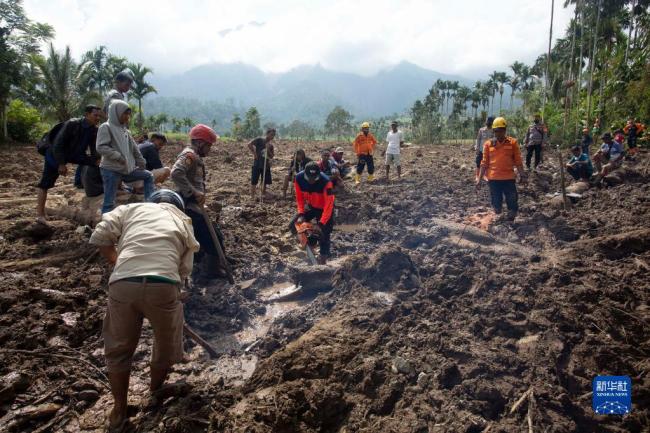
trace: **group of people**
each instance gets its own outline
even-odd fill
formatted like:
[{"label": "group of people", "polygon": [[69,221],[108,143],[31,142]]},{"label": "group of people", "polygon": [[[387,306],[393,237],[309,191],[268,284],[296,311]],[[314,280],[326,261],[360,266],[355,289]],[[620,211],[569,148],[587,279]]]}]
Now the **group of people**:
[{"label": "group of people", "polygon": [[[517,139],[506,135],[507,122],[503,117],[487,117],[486,124],[478,130],[475,146],[476,156],[476,183],[477,191],[485,178],[489,186],[492,206],[497,215],[501,216],[504,197],[508,210],[506,219],[513,221],[518,211],[518,194],[515,180],[518,174],[522,183],[527,182],[527,172],[531,171],[531,164],[534,158],[533,171],[537,169],[542,161],[542,150],[548,143],[549,136],[547,127],[543,123],[540,115],[536,114],[526,132],[524,143],[526,148],[525,169]],[[588,128],[584,128],[581,142],[571,148],[572,155],[565,166],[567,172],[573,179],[583,181],[599,181],[622,165],[626,152],[624,147],[625,135],[628,140],[628,154],[634,155],[637,150],[637,139],[646,128],[638,120],[630,119],[624,128],[615,130],[614,136],[609,131],[601,135],[602,144],[592,157],[590,148],[594,141]],[[597,170],[594,176],[594,164]]]},{"label": "group of people", "polygon": [[[113,89],[107,94],[103,108],[93,105],[86,106],[83,118],[69,120],[53,128],[41,141],[45,143],[43,174],[38,186],[37,219],[46,224],[45,204],[48,190],[54,186],[59,176],[68,174],[68,164],[78,164],[78,180],[88,197],[103,196],[102,217],[89,240],[114,267],[109,280],[108,305],[103,328],[106,360],[114,405],[109,417],[109,430],[120,431],[126,423],[127,396],[132,358],[138,342],[144,317],[148,319],[154,329],[154,349],[152,357],[150,390],[153,397],[165,395],[164,383],[172,365],[182,358],[183,309],[180,292],[191,275],[192,280],[222,276],[217,255],[224,256],[223,236],[218,226],[207,219],[204,209],[206,198],[206,168],[204,160],[219,137],[212,128],[199,123],[189,131],[189,145],[182,150],[172,167],[164,167],[159,152],[168,143],[165,134],[155,133],[136,140],[128,129],[132,112],[125,97],[133,82],[133,74],[127,70],[116,75]],[[325,264],[331,253],[331,235],[334,225],[334,204],[336,192],[343,188],[344,179],[352,173],[353,165],[344,159],[343,147],[322,149],[319,160],[310,160],[302,148],[294,153],[284,180],[283,193],[285,198],[289,182],[293,184],[297,210],[289,229],[295,232],[295,225],[310,221],[319,239],[318,263]],[[251,195],[256,196],[258,183],[264,196],[272,180],[271,167],[274,156],[275,129],[269,129],[264,136],[253,140],[247,145],[253,156],[251,175]],[[368,171],[368,181],[374,181],[374,153],[378,143],[365,121],[352,145],[358,158],[354,179],[359,184],[364,170]],[[403,135],[394,121],[386,139],[386,177],[393,165],[401,177],[400,150],[404,144]],[[115,207],[118,190],[144,194],[144,201]],[[167,179],[171,179],[174,189],[156,188]]]}]

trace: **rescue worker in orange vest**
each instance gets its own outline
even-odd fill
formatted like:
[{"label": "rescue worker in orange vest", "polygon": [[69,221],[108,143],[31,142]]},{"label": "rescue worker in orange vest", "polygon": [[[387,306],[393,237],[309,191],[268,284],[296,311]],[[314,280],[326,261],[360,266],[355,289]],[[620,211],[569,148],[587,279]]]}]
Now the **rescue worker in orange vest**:
[{"label": "rescue worker in orange vest", "polygon": [[359,184],[361,180],[361,175],[366,164],[367,164],[368,176],[368,181],[371,182],[374,180],[374,162],[373,157],[374,149],[377,143],[377,141],[373,135],[369,132],[370,126],[369,122],[364,122],[361,126],[361,131],[357,136],[353,142],[353,146],[358,159],[355,178],[355,183]]},{"label": "rescue worker in orange vest", "polygon": [[320,254],[318,258],[318,264],[326,264],[327,260],[330,255],[330,238],[334,223],[333,214],[335,196],[333,190],[333,184],[328,176],[322,173],[317,163],[312,161],[307,164],[304,170],[297,174],[294,183],[298,213],[290,223],[290,229],[294,235],[297,231],[294,224],[317,219],[317,224],[313,227],[319,236]]},{"label": "rescue worker in orange vest", "polygon": [[516,168],[522,183],[526,182],[527,177],[524,169],[519,146],[516,139],[506,135],[507,124],[505,118],[499,116],[493,121],[494,138],[485,142],[483,146],[483,157],[481,163],[479,176],[476,180],[476,189],[479,190],[484,175],[488,180],[492,205],[496,214],[501,215],[504,195],[508,210],[507,220],[514,221],[518,210],[518,195],[515,181],[516,177],[514,169]]}]

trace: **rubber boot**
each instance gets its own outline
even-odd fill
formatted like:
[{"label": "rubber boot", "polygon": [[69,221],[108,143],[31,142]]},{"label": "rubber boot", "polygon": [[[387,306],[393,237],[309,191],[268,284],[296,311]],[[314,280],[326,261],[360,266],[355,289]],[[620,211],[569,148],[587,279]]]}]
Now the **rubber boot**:
[{"label": "rubber boot", "polygon": [[317,258],[317,263],[320,265],[326,265],[327,263],[327,256],[321,255],[320,254]]},{"label": "rubber boot", "polygon": [[355,184],[360,184],[361,180],[361,176],[359,174],[355,174],[354,180],[355,178]]},{"label": "rubber boot", "polygon": [[373,179],[375,179],[373,174],[369,174],[371,175],[368,175],[368,182],[371,182],[375,180]]}]

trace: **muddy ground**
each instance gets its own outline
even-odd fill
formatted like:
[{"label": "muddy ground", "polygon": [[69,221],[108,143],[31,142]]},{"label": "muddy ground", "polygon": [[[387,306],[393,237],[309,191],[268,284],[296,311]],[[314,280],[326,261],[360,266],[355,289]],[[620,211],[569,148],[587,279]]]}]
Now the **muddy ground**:
[{"label": "muddy ground", "polygon": [[[306,258],[286,230],[295,205],[280,198],[281,181],[294,149],[302,145],[313,158],[323,143],[278,143],[272,191],[277,198],[263,204],[247,196],[250,158],[242,143],[222,144],[208,159],[211,216],[219,221],[226,236],[227,253],[234,261],[236,286],[222,281],[195,287],[186,307],[187,322],[219,350],[219,359],[210,359],[201,348],[188,339],[186,362],[177,365],[171,380],[185,380],[193,386],[189,393],[171,397],[159,407],[147,407],[148,360],[152,333],[147,329],[137,351],[130,393],[131,431],[144,432],[638,432],[650,430],[650,280],[650,190],[647,153],[625,163],[631,171],[625,184],[589,190],[566,212],[546,196],[560,190],[555,155],[546,156],[545,166],[520,191],[521,214],[513,224],[493,223],[485,187],[477,194],[473,187],[473,154],[469,145],[411,146],[404,150],[402,181],[351,184],[337,196],[332,266],[317,270],[305,268]],[[43,160],[31,147],[16,147],[0,150],[0,432],[104,432],[110,401],[102,353],[101,326],[106,299],[105,288],[110,269],[87,243],[91,230],[76,211],[83,196],[65,176],[50,193],[50,229],[34,224],[35,192]],[[597,374],[630,375],[633,385],[633,412],[625,416],[595,416],[591,408],[591,381]],[[305,288],[301,297],[273,302],[297,283]],[[178,149],[169,145],[163,159],[171,163]]]}]

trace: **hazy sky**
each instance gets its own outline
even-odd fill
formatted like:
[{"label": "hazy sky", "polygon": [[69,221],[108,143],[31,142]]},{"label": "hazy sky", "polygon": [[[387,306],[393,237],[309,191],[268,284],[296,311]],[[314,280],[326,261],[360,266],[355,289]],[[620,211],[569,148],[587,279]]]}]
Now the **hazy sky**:
[{"label": "hazy sky", "polygon": [[[69,44],[75,57],[97,45],[106,45],[110,51],[154,68],[155,72],[162,74],[182,72],[200,64],[216,62],[242,62],[252,64],[266,71],[282,72],[298,65],[319,63],[329,69],[358,73],[367,75],[404,60],[441,72],[464,75],[470,77],[484,76],[495,69],[504,69],[516,59],[530,63],[547,48],[551,0],[500,0],[489,2],[482,0],[274,0],[204,1],[198,0],[136,0],[124,2],[105,0],[24,0],[28,17],[54,25],[56,32],[55,46],[60,49]],[[561,8],[562,1],[556,1],[554,36],[562,35],[574,11]]]}]

